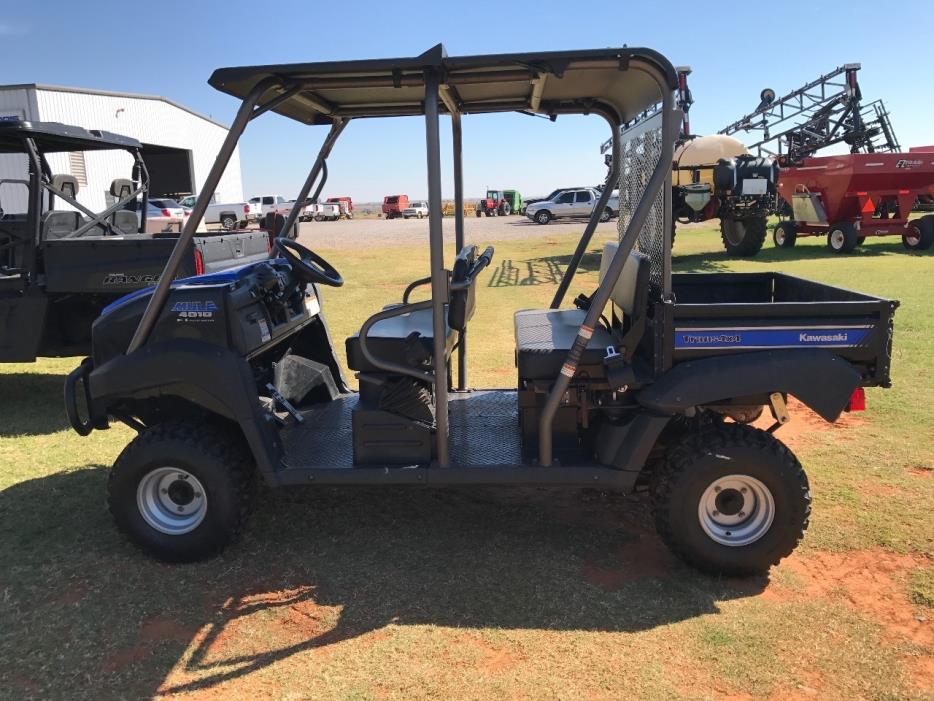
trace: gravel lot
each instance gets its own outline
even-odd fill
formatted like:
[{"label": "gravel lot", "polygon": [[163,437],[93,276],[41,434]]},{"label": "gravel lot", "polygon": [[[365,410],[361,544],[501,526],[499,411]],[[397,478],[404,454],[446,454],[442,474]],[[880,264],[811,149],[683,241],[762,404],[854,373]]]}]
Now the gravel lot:
[{"label": "gravel lot", "polygon": [[[300,224],[299,241],[311,247],[326,248],[351,248],[359,246],[382,246],[419,244],[428,242],[428,218],[420,219],[358,219],[333,222],[308,222]],[[582,232],[586,222],[582,219],[554,221],[544,226],[536,224],[521,216],[479,218],[465,217],[465,241],[481,244],[490,241],[500,241],[567,234],[578,234]],[[443,220],[445,241],[452,242],[454,238],[454,218],[447,217]],[[616,231],[617,223],[616,219],[598,225],[597,233],[610,233]]]}]

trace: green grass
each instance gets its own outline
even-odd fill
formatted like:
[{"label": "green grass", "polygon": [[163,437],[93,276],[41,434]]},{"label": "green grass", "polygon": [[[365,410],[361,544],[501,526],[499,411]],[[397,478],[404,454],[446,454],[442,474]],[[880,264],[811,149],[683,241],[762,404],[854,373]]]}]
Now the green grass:
[{"label": "green grass", "polygon": [[[732,693],[779,697],[815,688],[821,698],[921,698],[909,661],[933,652],[890,631],[875,612],[852,604],[846,597],[814,594],[795,572],[781,566],[772,577],[782,597],[762,596],[765,580],[739,582],[706,578],[673,560],[654,538],[644,501],[588,492],[361,490],[293,490],[263,493],[243,542],[212,562],[182,567],[163,566],[140,555],[115,531],[103,502],[108,467],[133,434],[120,426],[82,439],[67,429],[61,406],[61,381],[77,360],[63,359],[0,368],[0,698],[146,698],[157,695],[286,698],[713,698]],[[934,557],[932,402],[934,255],[911,255],[884,239],[843,258],[829,254],[815,238],[788,252],[767,248],[755,259],[735,262],[722,254],[712,230],[684,230],[677,239],[675,270],[778,270],[901,300],[896,322],[893,389],[868,391],[868,410],[847,430],[820,430],[801,436],[795,447],[811,478],[815,515],[802,548],[802,563],[820,552],[892,551],[910,554],[919,565],[893,577],[894,599],[931,617],[931,561]],[[512,314],[518,308],[547,306],[574,243],[573,236],[552,237],[544,227],[541,238],[497,244],[494,263],[483,276],[469,342],[470,384],[479,388],[514,384]],[[320,250],[346,277],[345,288],[325,290],[325,311],[342,359],[344,339],[381,305],[399,300],[406,283],[428,272],[427,249]],[[592,289],[596,281],[598,240],[567,298]]]}]

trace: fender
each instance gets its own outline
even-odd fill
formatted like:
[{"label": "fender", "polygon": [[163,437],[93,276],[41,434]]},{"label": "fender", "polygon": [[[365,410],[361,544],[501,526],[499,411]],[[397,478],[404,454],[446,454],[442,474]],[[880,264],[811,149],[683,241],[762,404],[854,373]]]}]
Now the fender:
[{"label": "fender", "polygon": [[668,415],[681,412],[687,408],[737,397],[780,391],[793,395],[829,422],[834,422],[846,407],[850,397],[861,381],[861,375],[851,364],[826,349],[791,349],[727,355],[684,362],[674,367],[638,395],[638,402],[650,411]]},{"label": "fender", "polygon": [[88,385],[92,406],[92,420],[105,418],[111,407],[121,400],[176,396],[233,421],[240,427],[261,472],[270,480],[282,454],[282,447],[274,428],[261,412],[252,372],[248,363],[243,358],[227,349],[188,339],[175,339],[145,346],[131,354],[117,356],[88,373]]}]

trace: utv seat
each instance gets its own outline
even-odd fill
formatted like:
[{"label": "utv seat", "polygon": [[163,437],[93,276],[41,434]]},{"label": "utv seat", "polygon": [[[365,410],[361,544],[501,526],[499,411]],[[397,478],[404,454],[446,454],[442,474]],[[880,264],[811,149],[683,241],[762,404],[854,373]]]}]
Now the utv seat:
[{"label": "utv seat", "polygon": [[[41,236],[43,241],[54,240],[71,237],[85,222],[84,218],[78,211],[58,210],[50,210],[41,215]],[[53,188],[76,200],[78,190],[78,183],[76,177],[66,174],[52,175],[51,184]]]},{"label": "utv seat", "polygon": [[[519,310],[515,315],[516,359],[520,380],[555,380],[560,372],[586,315],[584,309],[550,309],[546,310]],[[612,304],[615,308],[612,317],[617,320],[616,310],[623,318],[612,325],[613,333],[597,324],[578,365],[578,374],[604,375],[603,362],[608,346],[615,349],[624,344],[630,357],[641,331],[648,303],[649,273],[649,259],[643,255],[632,251],[611,293]],[[601,259],[600,282],[604,280],[610,263],[617,250],[617,244],[610,242],[605,245]]]},{"label": "utv seat", "polygon": [[[433,355],[434,339],[431,308],[407,312],[378,321],[366,332],[367,347],[371,354],[385,361],[411,367],[427,364]],[[488,264],[493,254],[492,248],[487,248],[483,255],[475,260],[476,246],[466,246],[455,259],[450,280],[451,295],[446,306],[445,321],[445,357],[449,358],[459,337],[464,331],[475,310],[475,279],[480,269]],[[367,360],[362,351],[359,332],[345,339],[348,365],[353,371],[379,373],[384,371]],[[391,306],[384,309],[383,313],[395,308]]]},{"label": "utv seat", "polygon": [[[110,221],[116,234],[130,235],[138,233],[140,223],[137,213],[133,210],[121,209],[113,213],[110,218]],[[128,198],[132,193],[134,188],[134,184],[132,180],[119,178],[112,181],[110,188],[111,195],[118,201]]]},{"label": "utv seat", "polygon": [[[367,335],[367,346],[371,353],[381,359],[391,362],[414,367],[432,356],[434,337],[432,323],[432,309],[426,309],[406,313],[399,316],[381,320],[372,326]],[[346,339],[347,362],[350,369],[362,372],[383,372],[375,366],[366,359],[360,347],[359,334],[355,334]],[[446,323],[445,353],[449,356],[456,342],[456,332]]]}]

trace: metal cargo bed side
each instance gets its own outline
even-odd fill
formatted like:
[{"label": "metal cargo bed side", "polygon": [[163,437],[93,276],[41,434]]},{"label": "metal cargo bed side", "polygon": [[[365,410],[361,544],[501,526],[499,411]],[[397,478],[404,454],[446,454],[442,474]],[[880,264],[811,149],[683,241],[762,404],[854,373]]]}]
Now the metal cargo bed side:
[{"label": "metal cargo bed side", "polygon": [[672,364],[706,357],[765,350],[815,348],[827,349],[850,363],[860,372],[863,386],[888,386],[892,344],[893,314],[899,303],[780,273],[673,274],[672,285],[676,301],[671,310],[674,330],[666,340]]}]

